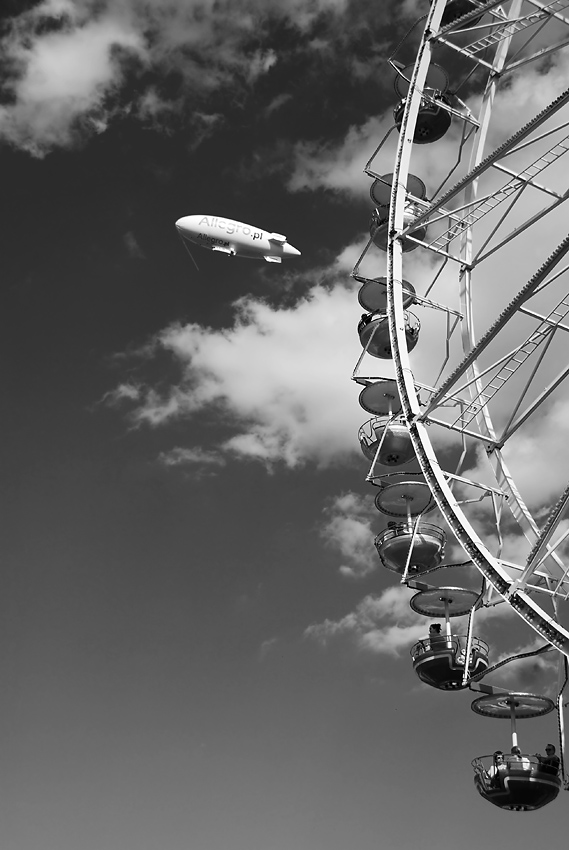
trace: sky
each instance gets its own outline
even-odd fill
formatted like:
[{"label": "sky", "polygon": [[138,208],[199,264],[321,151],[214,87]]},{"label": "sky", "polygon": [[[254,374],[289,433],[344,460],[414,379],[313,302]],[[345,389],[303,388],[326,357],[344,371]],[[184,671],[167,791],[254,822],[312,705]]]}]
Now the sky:
[{"label": "sky", "polygon": [[[372,208],[364,165],[390,124],[396,98],[387,58],[427,7],[423,0],[201,0],[4,0],[0,12],[2,208],[3,540],[0,579],[0,667],[2,671],[0,846],[5,850],[335,850],[479,847],[487,834],[523,849],[564,840],[567,820],[565,792],[548,808],[529,814],[504,813],[482,800],[473,786],[472,758],[508,747],[509,727],[471,712],[472,693],[442,693],[418,682],[408,651],[429,625],[407,606],[411,593],[380,565],[372,541],[388,519],[376,512],[356,434],[366,418],[350,375],[361,350],[355,327],[361,313],[351,269],[365,243]],[[511,457],[516,480],[537,516],[542,518],[566,480],[569,391],[561,389],[521,436]],[[194,213],[221,215],[284,234],[303,256],[280,266],[194,251],[198,272],[176,234],[175,220]],[[495,257],[478,283],[477,311],[484,327],[566,235],[564,213],[557,210],[529,236]],[[569,60],[563,50],[539,65],[526,66],[501,91],[488,143],[495,146],[567,87]],[[536,644],[533,634],[503,605],[481,617],[478,634],[490,643],[493,660]],[[492,681],[504,687],[551,694],[556,674],[550,656],[504,668]],[[458,133],[454,122],[448,139],[421,149],[415,166],[435,185]],[[554,714],[520,724],[520,744],[531,754],[557,738]],[[427,374],[441,351],[440,320],[422,316],[424,346],[417,349],[416,366]],[[420,293],[433,262],[420,248],[405,266]],[[377,251],[369,270],[385,274],[385,255]],[[481,85],[474,79],[464,98],[478,104]],[[477,525],[491,537],[487,514],[479,508]],[[413,62],[414,34],[400,55]],[[478,578],[466,569],[458,579],[476,587]],[[381,173],[393,169],[386,153]],[[447,552],[462,558],[451,539]]]}]

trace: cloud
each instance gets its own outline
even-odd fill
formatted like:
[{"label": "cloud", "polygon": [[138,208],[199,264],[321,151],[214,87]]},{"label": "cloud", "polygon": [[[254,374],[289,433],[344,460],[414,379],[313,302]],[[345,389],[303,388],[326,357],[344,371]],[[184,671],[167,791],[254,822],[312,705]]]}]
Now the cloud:
[{"label": "cloud", "polygon": [[[394,127],[392,108],[398,103],[394,92],[391,107],[380,114],[368,117],[361,123],[351,125],[341,140],[301,140],[296,144],[294,154],[294,167],[287,184],[291,191],[327,189],[355,197],[367,198],[371,181],[361,173],[364,166],[381,141],[382,147],[371,167],[380,174],[391,172],[399,136]],[[554,54],[547,67],[534,62],[505,78],[499,94],[499,107],[493,111],[488,140],[487,151],[494,149],[559,96],[566,87],[569,58],[564,50]],[[430,198],[457,160],[457,153],[462,131],[461,121],[454,119],[447,134],[435,144],[415,146],[411,171],[424,179]],[[480,95],[475,92],[468,97],[468,105],[475,116],[480,108]],[[467,158],[458,166],[446,188],[451,186],[466,172]],[[384,63],[383,76],[386,82],[392,83],[395,73]],[[553,38],[552,31],[548,29],[549,37]]]},{"label": "cloud", "polygon": [[410,592],[407,587],[396,586],[385,589],[379,596],[368,595],[358,605],[354,611],[337,621],[327,620],[321,623],[309,626],[305,631],[305,636],[326,645],[332,640],[340,638],[349,638],[359,650],[395,656],[412,645],[416,641],[426,637],[428,630],[425,618],[417,614],[409,607]]},{"label": "cloud", "polygon": [[359,309],[353,292],[342,284],[330,289],[317,285],[292,306],[279,309],[263,301],[245,298],[235,303],[235,320],[232,327],[216,330],[192,323],[172,325],[159,333],[145,349],[149,358],[165,352],[173,359],[181,375],[180,380],[163,393],[150,386],[123,384],[107,396],[108,403],[136,402],[129,415],[134,424],[155,426],[213,411],[234,432],[220,447],[233,455],[261,460],[269,465],[279,461],[292,468],[311,461],[324,466],[344,461],[358,452],[357,431],[363,417],[355,399],[357,390],[349,380],[352,366],[358,354],[359,344],[355,330]]},{"label": "cloud", "polygon": [[257,50],[250,59],[248,74],[248,78],[249,82],[254,82],[261,76],[267,73],[275,64],[278,61],[277,54],[274,50],[269,49],[267,50]]},{"label": "cloud", "polygon": [[[105,0],[44,0],[8,20],[1,44],[5,96],[0,111],[0,138],[36,156],[44,156],[54,148],[76,146],[93,134],[103,132],[114,118],[124,114],[167,132],[170,127],[193,126],[196,114],[219,114],[222,110],[207,103],[216,94],[224,103],[245,101],[250,91],[285,58],[321,56],[323,50],[337,58],[339,44],[349,58],[351,45],[369,27],[373,13],[377,29],[383,20],[401,16],[401,9],[360,13],[356,27],[350,14],[351,0],[247,0]],[[283,24],[296,32],[295,47],[285,47],[277,35]],[[279,103],[279,92],[269,92],[267,109]],[[198,119],[197,142],[208,125]]]},{"label": "cloud", "polygon": [[129,230],[123,236],[123,241],[129,257],[134,260],[141,260],[146,259],[145,254],[138,242],[134,233]]},{"label": "cloud", "polygon": [[[84,18],[75,6],[62,2],[44,2],[19,18],[10,33],[4,39],[5,62],[11,73],[5,85],[12,101],[0,107],[0,134],[5,140],[39,157],[55,146],[70,147],[83,137],[105,130],[112,110],[106,105],[106,96],[122,82],[124,56],[143,56],[144,48],[141,36],[119,17],[111,14],[99,18]],[[50,19],[59,23],[57,31],[43,31],[39,25]]]},{"label": "cloud", "polygon": [[212,466],[221,466],[225,465],[225,459],[217,453],[205,450],[200,447],[188,448],[180,447],[176,447],[170,451],[161,453],[158,460],[167,466],[182,466],[187,467],[195,465]]},{"label": "cloud", "polygon": [[122,383],[113,390],[106,393],[102,400],[105,403],[111,405],[119,404],[124,401],[139,401],[144,393],[140,386],[132,383]]},{"label": "cloud", "polygon": [[[557,652],[552,651],[537,656],[510,662],[497,670],[495,674],[501,687],[506,687],[525,692],[541,693],[555,698],[555,677],[558,667],[559,657]],[[537,637],[533,640],[515,647],[507,652],[503,652],[496,658],[491,659],[492,665],[521,654],[537,650],[544,645],[544,641]]]},{"label": "cloud", "polygon": [[158,462],[167,468],[179,470],[186,477],[192,478],[195,482],[215,476],[220,468],[225,466],[226,460],[220,453],[205,449],[199,446],[190,448],[177,446],[168,451],[160,453],[158,457]]},{"label": "cloud", "polygon": [[277,637],[273,637],[265,640],[261,643],[259,650],[258,657],[260,661],[264,661],[270,653],[271,654],[277,647],[279,641]]},{"label": "cloud", "polygon": [[288,181],[289,191],[313,190],[324,188],[362,197],[369,192],[370,182],[369,177],[363,173],[363,169],[373,150],[392,122],[386,117],[380,119],[373,117],[362,125],[350,127],[345,137],[340,144],[334,144],[312,141],[300,142],[295,146],[293,171]]},{"label": "cloud", "polygon": [[372,520],[377,520],[377,513],[370,498],[352,492],[348,492],[334,498],[324,511],[326,519],[321,528],[320,532],[327,545],[338,550],[345,561],[339,568],[342,574],[349,577],[364,577],[377,569],[378,558],[373,545],[375,534],[372,528]]},{"label": "cloud", "polygon": [[[305,637],[315,640],[324,645],[340,639],[349,640],[360,651],[394,656],[410,648],[413,643],[427,637],[430,619],[416,613],[410,608],[409,601],[416,592],[401,584],[387,588],[378,595],[367,595],[353,611],[336,621],[327,619],[320,623],[310,625],[305,631]],[[504,619],[516,618],[516,613],[505,603],[496,606],[478,609],[475,616],[474,635],[484,637],[491,636]],[[467,634],[467,616],[452,619],[452,634]],[[516,649],[500,656],[498,661],[528,649]]]},{"label": "cloud", "polygon": [[[560,492],[567,484],[568,470],[565,462],[561,463],[559,459],[567,457],[567,447],[569,443],[569,400],[563,398],[544,408],[527,422],[523,430],[513,436],[504,449],[504,456],[518,488],[530,509],[538,509],[556,500]],[[492,483],[493,473],[484,451],[479,448],[476,464],[464,472],[465,476],[488,484]]]}]

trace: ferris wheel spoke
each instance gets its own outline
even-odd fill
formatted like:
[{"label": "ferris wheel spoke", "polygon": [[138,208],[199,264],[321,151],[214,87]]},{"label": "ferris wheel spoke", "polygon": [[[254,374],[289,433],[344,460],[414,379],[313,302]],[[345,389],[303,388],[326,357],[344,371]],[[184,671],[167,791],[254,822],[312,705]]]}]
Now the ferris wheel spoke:
[{"label": "ferris wheel spoke", "polygon": [[[493,166],[499,165],[500,160],[513,153],[522,150],[520,143],[526,139],[569,102],[569,89],[568,89],[476,166],[451,188],[419,213],[404,231],[406,234],[420,226],[435,223],[441,218],[449,218],[452,224],[432,242],[422,241],[423,246],[439,251],[448,247],[452,241],[463,233],[466,228],[474,225],[504,201],[521,188],[524,183],[532,180],[549,166],[554,163],[569,150],[569,135],[551,145],[549,149],[541,154],[521,170],[517,171],[500,189],[466,201],[458,210],[449,208],[447,204],[478,180]],[[559,200],[566,200],[567,192],[562,193],[546,188],[547,193],[552,194]],[[545,137],[541,135],[528,142],[540,141]],[[547,213],[547,209],[540,213],[540,217]]]},{"label": "ferris wheel spoke", "polygon": [[[505,17],[497,14],[490,23],[477,28],[477,33],[482,29],[488,29],[492,31],[477,38],[467,46],[456,44],[448,38],[447,31],[432,36],[433,40],[450,47],[467,58],[476,60],[482,65],[489,67],[493,66],[478,55],[490,47],[497,45],[503,40],[510,39],[531,27],[545,24],[553,17],[569,25],[569,21],[561,13],[569,8],[569,4],[564,0],[554,0],[547,5],[529,0],[536,10],[520,16],[519,12],[516,17]],[[525,61],[530,61],[538,55],[531,57]],[[475,13],[470,13],[469,18],[474,17]],[[493,9],[499,4],[493,4]],[[522,45],[521,50],[526,45]]]},{"label": "ferris wheel spoke", "polygon": [[[498,318],[482,336],[449,376],[440,385],[430,400],[426,408],[421,414],[421,418],[425,419],[440,405],[457,395],[459,391],[453,393],[449,392],[455,385],[480,358],[482,354],[491,344],[508,323],[513,319],[527,301],[535,294],[542,291],[542,286],[547,283],[548,277],[569,251],[569,235],[557,248],[503,311]],[[511,355],[512,362],[518,363],[514,358],[523,348],[523,341]],[[559,302],[569,310],[566,296]],[[534,344],[538,341],[529,337],[530,344]],[[502,362],[506,359],[507,355],[503,355]],[[563,318],[568,313],[564,312]],[[559,321],[562,321],[561,314]]]},{"label": "ferris wheel spoke", "polygon": [[[526,567],[522,574],[517,578],[514,584],[516,589],[525,589],[531,577],[544,561],[553,552],[549,544],[560,522],[569,503],[569,484],[556,504],[552,508],[541,533],[537,539],[529,555]],[[553,590],[555,594],[559,594],[563,584],[567,582],[568,568],[564,569]],[[556,542],[556,549],[569,535],[569,530]],[[569,590],[566,586],[563,596],[567,598]]]}]

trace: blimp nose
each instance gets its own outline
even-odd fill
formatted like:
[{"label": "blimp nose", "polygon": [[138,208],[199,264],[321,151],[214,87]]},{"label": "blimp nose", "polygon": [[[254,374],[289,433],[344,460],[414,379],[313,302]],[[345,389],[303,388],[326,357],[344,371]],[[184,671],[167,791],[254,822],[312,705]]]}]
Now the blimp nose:
[{"label": "blimp nose", "polygon": [[287,243],[283,247],[283,255],[291,257],[296,256],[300,256],[301,252],[293,246]]},{"label": "blimp nose", "polygon": [[196,227],[196,216],[185,216],[178,219],[175,224],[177,230],[181,237],[185,237],[183,236],[189,237],[193,235]]}]

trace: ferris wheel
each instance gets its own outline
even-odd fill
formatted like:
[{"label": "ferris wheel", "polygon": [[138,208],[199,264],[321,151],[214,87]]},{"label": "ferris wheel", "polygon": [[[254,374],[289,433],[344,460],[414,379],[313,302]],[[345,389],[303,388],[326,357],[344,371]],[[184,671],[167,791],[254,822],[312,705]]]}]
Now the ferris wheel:
[{"label": "ferris wheel", "polygon": [[[551,456],[552,472],[542,495],[515,483],[531,464],[519,460],[538,443],[540,431],[548,441],[547,416],[566,398],[569,370],[569,234],[559,209],[569,195],[569,88],[563,91],[562,50],[569,42],[569,0],[432,0],[428,14],[412,28],[391,58],[396,96],[394,120],[365,166],[373,206],[369,240],[354,269],[363,313],[358,329],[362,350],[352,377],[361,385],[360,406],[373,416],[359,429],[360,446],[371,464],[367,478],[377,489],[375,507],[390,520],[374,542],[382,563],[416,592],[410,607],[423,616],[445,619],[445,633],[436,627],[411,650],[415,670],[424,682],[445,691],[468,687],[484,692],[471,706],[481,716],[511,719],[512,753],[502,761],[490,756],[474,760],[476,787],[483,797],[503,809],[537,809],[554,799],[566,778],[564,760],[563,694],[568,680],[569,634],[560,618],[569,594],[568,525],[563,516],[569,504],[569,456]],[[508,605],[542,640],[527,655],[558,651],[557,698],[513,692],[479,683],[486,673],[501,665],[490,665],[488,645],[473,633],[478,610],[496,604]],[[543,715],[557,708],[561,762],[519,755],[516,720]],[[481,589],[430,584],[432,572],[469,563],[481,574]],[[465,635],[453,634],[452,618],[469,616]],[[378,372],[377,361],[392,362],[391,375]],[[524,78],[535,97],[519,98]],[[424,516],[438,509],[445,526]],[[454,554],[444,561],[449,540]]]}]

